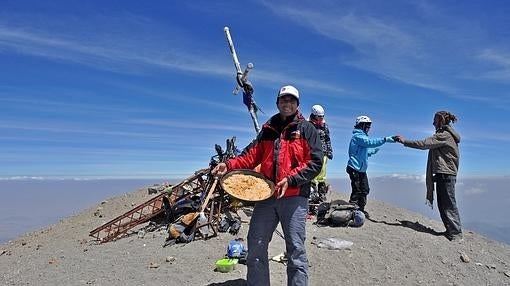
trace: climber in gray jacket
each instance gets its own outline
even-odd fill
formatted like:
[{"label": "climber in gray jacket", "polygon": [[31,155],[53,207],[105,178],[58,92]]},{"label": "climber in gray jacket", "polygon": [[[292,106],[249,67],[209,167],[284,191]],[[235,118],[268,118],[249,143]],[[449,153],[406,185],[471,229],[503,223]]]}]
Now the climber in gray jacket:
[{"label": "climber in gray jacket", "polygon": [[436,130],[432,136],[422,140],[407,140],[400,136],[396,136],[396,140],[407,147],[424,150],[429,149],[427,164],[426,177],[427,194],[426,198],[428,203],[432,208],[434,187],[434,181],[436,184],[438,207],[441,218],[446,229],[445,236],[450,240],[462,240],[462,231],[460,217],[455,198],[455,188],[456,178],[459,166],[459,150],[458,145],[460,141],[460,136],[449,124],[457,121],[457,117],[453,114],[447,111],[440,111],[435,113],[433,123]]}]

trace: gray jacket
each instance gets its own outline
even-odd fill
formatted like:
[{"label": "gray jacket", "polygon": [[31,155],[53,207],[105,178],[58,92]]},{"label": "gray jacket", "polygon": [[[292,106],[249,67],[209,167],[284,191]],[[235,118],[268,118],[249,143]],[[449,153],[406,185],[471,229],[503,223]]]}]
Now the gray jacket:
[{"label": "gray jacket", "polygon": [[433,178],[433,174],[439,174],[457,175],[459,164],[459,158],[460,156],[458,146],[460,142],[460,136],[451,126],[447,125],[440,129],[432,136],[422,140],[404,140],[403,142],[404,146],[417,149],[429,149],[427,164],[426,180],[427,190],[427,199],[431,206],[433,201],[433,193],[434,189]]}]

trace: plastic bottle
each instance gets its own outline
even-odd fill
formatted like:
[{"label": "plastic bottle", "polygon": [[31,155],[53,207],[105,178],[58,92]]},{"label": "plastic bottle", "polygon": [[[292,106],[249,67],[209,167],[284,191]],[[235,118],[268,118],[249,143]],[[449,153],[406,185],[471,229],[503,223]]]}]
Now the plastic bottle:
[{"label": "plastic bottle", "polygon": [[201,226],[199,229],[199,232],[205,237],[207,237],[209,233],[209,227],[208,225],[202,226],[205,224],[208,222],[207,217],[206,217],[204,212],[200,212],[199,214],[198,221],[198,226]]}]

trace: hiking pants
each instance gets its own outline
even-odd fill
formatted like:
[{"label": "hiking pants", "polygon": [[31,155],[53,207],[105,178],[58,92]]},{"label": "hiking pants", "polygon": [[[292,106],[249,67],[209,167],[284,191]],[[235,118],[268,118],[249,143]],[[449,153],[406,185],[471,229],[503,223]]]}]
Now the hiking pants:
[{"label": "hiking pants", "polygon": [[434,178],[436,183],[438,208],[440,213],[440,216],[446,229],[446,235],[449,236],[461,235],[462,233],[460,217],[458,209],[456,205],[455,192],[456,175],[439,174],[435,174]]},{"label": "hiking pants", "polygon": [[285,238],[286,250],[288,260],[287,269],[287,285],[298,286],[303,286],[308,285],[308,263],[305,246],[305,227],[308,210],[308,198],[300,196],[294,196],[277,199],[273,197],[255,204],[249,227],[248,238],[247,273],[247,285],[266,286],[270,285],[270,278],[268,252],[268,245],[279,222],[282,226],[283,234]]},{"label": "hiking pants", "polygon": [[356,170],[349,166],[347,166],[346,171],[348,174],[351,181],[351,189],[352,189],[349,202],[354,203],[359,207],[359,210],[364,211],[365,206],[367,202],[367,196],[369,193],[370,188],[369,187],[368,178],[366,172],[360,172]]}]

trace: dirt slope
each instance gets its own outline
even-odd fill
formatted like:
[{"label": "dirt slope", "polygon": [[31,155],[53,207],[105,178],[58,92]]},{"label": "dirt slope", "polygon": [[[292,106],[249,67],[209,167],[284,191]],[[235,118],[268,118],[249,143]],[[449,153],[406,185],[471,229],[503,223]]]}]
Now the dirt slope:
[{"label": "dirt slope", "polygon": [[[88,236],[89,231],[150,198],[145,191],[140,190],[135,192],[109,199],[43,230],[27,234],[0,247],[0,285],[234,285],[245,285],[246,266],[240,265],[230,273],[213,272],[215,262],[223,256],[229,241],[237,237],[246,237],[248,225],[244,224],[236,237],[225,232],[207,241],[202,240],[161,248],[167,234],[163,232],[150,232],[141,238],[136,233],[113,242],[97,245]],[[345,228],[317,227],[308,220],[307,233],[307,248],[310,266],[310,285],[510,285],[510,246],[490,240],[466,230],[464,242],[450,242],[443,237],[434,234],[443,230],[442,224],[414,213],[369,199],[367,208],[372,218],[361,228]],[[317,247],[315,243],[323,238],[335,238],[354,242],[350,249],[332,250]],[[285,265],[277,262],[270,262],[272,285],[286,285]],[[276,256],[284,251],[284,242],[276,234],[270,244],[269,257]]]}]

